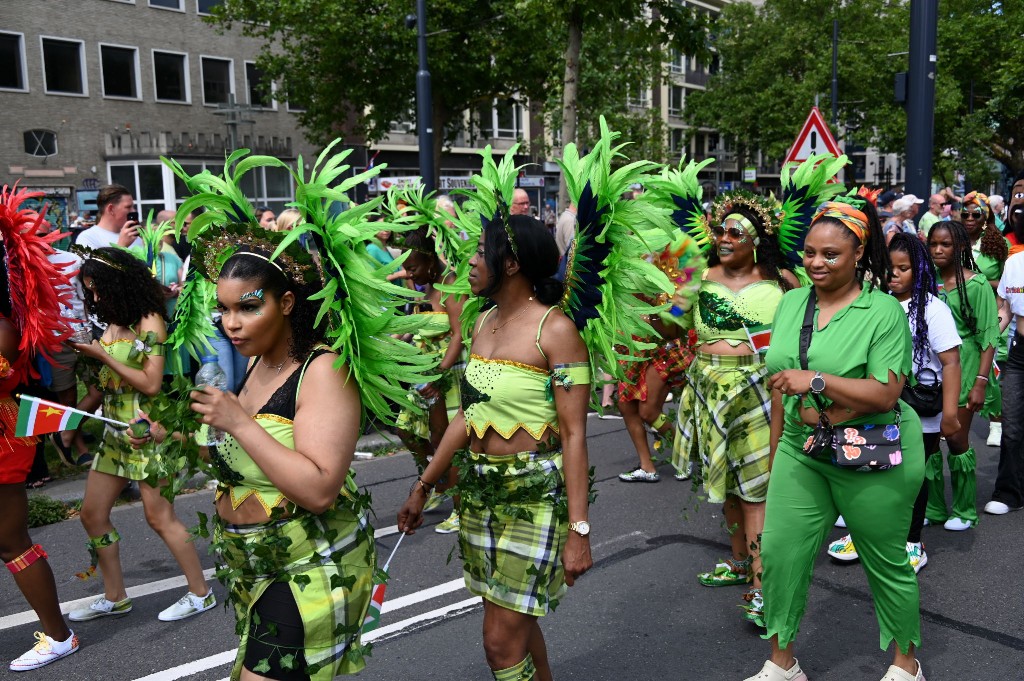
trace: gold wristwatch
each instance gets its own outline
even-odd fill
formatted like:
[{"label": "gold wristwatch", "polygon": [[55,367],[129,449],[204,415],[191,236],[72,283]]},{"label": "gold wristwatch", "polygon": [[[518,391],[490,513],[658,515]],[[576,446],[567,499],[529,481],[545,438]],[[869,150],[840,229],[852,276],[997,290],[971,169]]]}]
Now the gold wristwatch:
[{"label": "gold wristwatch", "polygon": [[576,521],[578,522],[569,523],[568,528],[579,535],[585,537],[589,535],[591,527],[588,521]]}]

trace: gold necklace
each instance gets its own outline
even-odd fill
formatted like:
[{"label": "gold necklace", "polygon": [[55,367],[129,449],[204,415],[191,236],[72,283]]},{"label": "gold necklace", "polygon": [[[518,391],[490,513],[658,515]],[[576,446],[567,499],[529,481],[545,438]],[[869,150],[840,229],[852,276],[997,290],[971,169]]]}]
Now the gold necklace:
[{"label": "gold necklace", "polygon": [[505,326],[511,322],[514,321],[523,315],[528,308],[530,303],[533,299],[532,296],[528,298],[528,303],[513,317],[509,319],[504,322],[499,326],[494,326],[491,330],[492,334],[496,333],[497,331]]}]

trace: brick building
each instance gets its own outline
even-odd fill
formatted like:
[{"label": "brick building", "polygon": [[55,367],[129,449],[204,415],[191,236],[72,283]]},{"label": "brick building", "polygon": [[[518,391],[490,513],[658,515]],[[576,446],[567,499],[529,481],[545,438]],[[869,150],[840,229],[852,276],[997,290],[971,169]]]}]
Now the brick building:
[{"label": "brick building", "polygon": [[[0,26],[0,107],[6,124],[0,128],[0,182],[46,190],[52,218],[66,227],[67,214],[89,209],[98,185],[116,181],[131,188],[143,214],[150,209],[173,208],[184,188],[159,161],[160,155],[172,156],[193,173],[202,167],[221,168],[232,133],[237,145],[294,162],[299,154],[310,161],[317,149],[307,143],[288,104],[274,101],[263,88],[254,62],[261,45],[237,32],[220,35],[202,17],[221,0],[21,0],[5,3]],[[291,178],[283,169],[259,169],[251,173],[247,192],[254,202],[279,208],[294,196]]]}]

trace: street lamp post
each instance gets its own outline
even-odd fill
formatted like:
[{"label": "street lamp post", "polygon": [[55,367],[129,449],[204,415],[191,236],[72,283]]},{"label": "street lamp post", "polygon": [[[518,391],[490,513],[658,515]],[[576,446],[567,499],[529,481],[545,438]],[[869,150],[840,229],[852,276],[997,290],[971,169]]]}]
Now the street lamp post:
[{"label": "street lamp post", "polygon": [[433,131],[431,77],[427,63],[426,0],[417,0],[417,17],[419,69],[416,78],[417,106],[417,123],[420,172],[425,191],[429,192],[436,189],[436,183],[433,152]]}]

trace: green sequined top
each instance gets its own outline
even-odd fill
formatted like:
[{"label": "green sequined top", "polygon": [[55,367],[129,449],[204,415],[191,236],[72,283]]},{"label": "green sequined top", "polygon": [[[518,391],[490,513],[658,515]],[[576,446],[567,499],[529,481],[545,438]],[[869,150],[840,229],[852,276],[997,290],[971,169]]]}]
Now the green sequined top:
[{"label": "green sequined top", "polygon": [[697,304],[694,309],[694,325],[698,335],[698,344],[712,343],[723,339],[734,347],[749,342],[748,329],[771,324],[783,292],[778,282],[769,280],[756,281],[735,292],[723,284],[706,278],[708,270],[703,273]]}]

